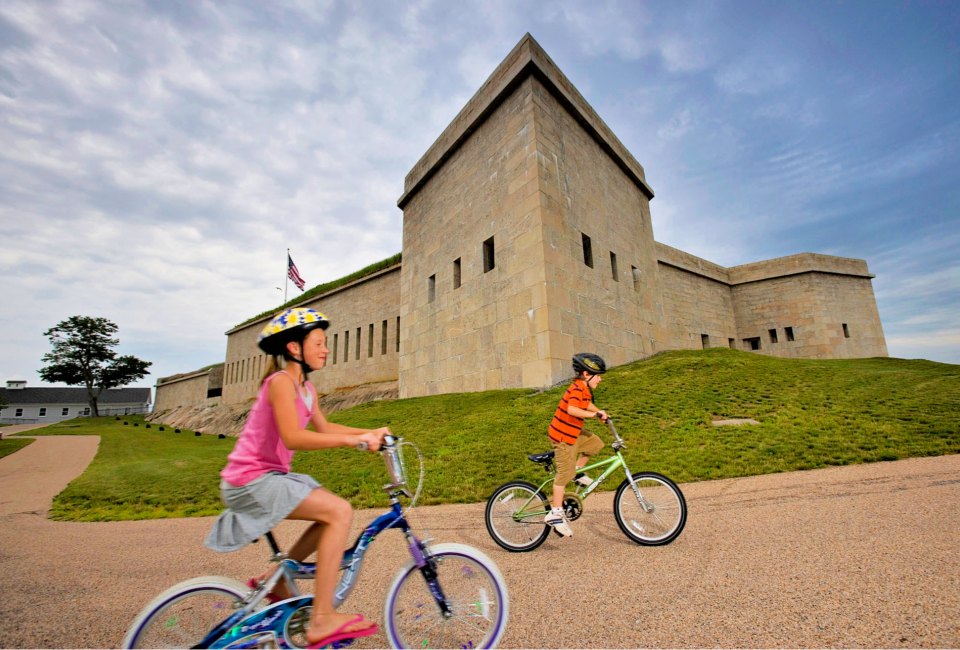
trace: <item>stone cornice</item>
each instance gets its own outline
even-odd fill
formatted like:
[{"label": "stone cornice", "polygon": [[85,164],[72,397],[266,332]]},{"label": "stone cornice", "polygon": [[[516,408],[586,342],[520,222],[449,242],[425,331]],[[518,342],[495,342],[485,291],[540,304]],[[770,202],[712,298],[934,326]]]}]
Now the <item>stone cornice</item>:
[{"label": "stone cornice", "polygon": [[808,273],[821,273],[865,278],[870,279],[876,276],[869,273],[865,260],[810,253],[803,253],[727,268],[655,241],[657,262],[672,267],[732,286]]}]

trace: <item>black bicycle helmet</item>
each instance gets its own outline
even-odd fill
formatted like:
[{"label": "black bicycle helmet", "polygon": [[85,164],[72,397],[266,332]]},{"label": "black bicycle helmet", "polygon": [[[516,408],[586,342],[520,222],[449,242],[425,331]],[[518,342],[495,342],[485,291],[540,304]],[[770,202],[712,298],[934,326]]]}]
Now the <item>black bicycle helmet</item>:
[{"label": "black bicycle helmet", "polygon": [[258,345],[266,354],[288,356],[286,350],[286,343],[293,341],[302,342],[311,330],[319,328],[324,330],[331,324],[324,314],[313,309],[298,307],[287,309],[279,314],[266,325],[258,337]]},{"label": "black bicycle helmet", "polygon": [[579,374],[585,371],[592,375],[600,375],[605,373],[607,369],[605,361],[598,355],[591,353],[578,353],[573,356],[572,361],[572,365],[575,373]]}]

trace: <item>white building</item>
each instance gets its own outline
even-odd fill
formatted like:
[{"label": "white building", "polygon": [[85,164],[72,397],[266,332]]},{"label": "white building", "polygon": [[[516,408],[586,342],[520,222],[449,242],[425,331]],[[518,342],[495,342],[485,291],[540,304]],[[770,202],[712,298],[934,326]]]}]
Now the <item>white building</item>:
[{"label": "white building", "polygon": [[[0,388],[0,404],[5,404],[0,410],[0,424],[45,424],[58,422],[80,416],[90,416],[92,412],[90,407],[86,388],[27,387],[27,381],[7,381],[7,388]],[[98,400],[98,410],[100,415],[124,415],[150,412],[151,388],[121,388],[102,391]]]}]

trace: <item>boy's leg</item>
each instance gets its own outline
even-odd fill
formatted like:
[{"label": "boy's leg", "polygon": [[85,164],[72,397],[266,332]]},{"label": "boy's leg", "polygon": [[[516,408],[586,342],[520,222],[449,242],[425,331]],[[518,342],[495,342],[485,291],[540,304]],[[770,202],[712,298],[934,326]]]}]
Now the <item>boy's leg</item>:
[{"label": "boy's leg", "polygon": [[565,491],[565,485],[558,485],[554,484],[551,496],[551,505],[554,509],[558,509],[562,508],[563,498]]},{"label": "boy's leg", "polygon": [[[287,518],[319,522],[316,551],[316,584],[311,619],[307,637],[311,643],[318,641],[334,632],[337,628],[351,620],[353,615],[337,613],[334,607],[334,591],[338,577],[340,563],[347,544],[352,518],[352,508],[347,501],[323,488],[317,488],[299,504]],[[362,620],[349,627],[344,631],[357,631],[373,626],[369,621]],[[310,534],[314,527],[310,528],[305,535]]]},{"label": "boy's leg", "polygon": [[[582,432],[574,446],[574,451],[577,455],[574,475],[576,475],[581,468],[586,465],[590,457],[594,455],[602,449],[604,445],[603,441],[597,436],[588,432]],[[586,477],[576,479],[578,483],[584,486],[589,485],[592,481]]]},{"label": "boy's leg", "polygon": [[554,461],[557,472],[555,477],[551,499],[552,511],[546,515],[544,522],[553,527],[565,537],[571,536],[572,532],[563,513],[562,506],[566,485],[574,477],[576,460],[575,445],[553,442],[554,454]]},{"label": "boy's leg", "polygon": [[573,478],[576,472],[576,461],[577,455],[576,448],[576,443],[572,444],[568,444],[560,442],[552,442],[554,453],[554,462],[556,469],[556,474],[554,482],[552,495],[551,504],[555,509],[562,507],[563,496],[565,492],[566,486]]},{"label": "boy's leg", "polygon": [[604,444],[602,440],[597,436],[588,432],[582,432],[574,447],[578,457],[576,466],[577,470],[585,465],[589,457],[593,456],[603,448]]}]

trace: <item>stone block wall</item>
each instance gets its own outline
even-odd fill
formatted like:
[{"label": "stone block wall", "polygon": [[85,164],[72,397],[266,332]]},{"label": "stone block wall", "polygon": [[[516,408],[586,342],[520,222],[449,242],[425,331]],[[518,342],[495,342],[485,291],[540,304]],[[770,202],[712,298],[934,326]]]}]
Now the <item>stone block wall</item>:
[{"label": "stone block wall", "polygon": [[888,355],[870,279],[863,277],[810,271],[805,273],[750,282],[734,286],[733,291],[738,330],[738,344],[740,349],[757,351],[775,356],[797,358],[857,358]]},{"label": "stone block wall", "polygon": [[839,358],[886,356],[887,351],[867,265],[862,260],[807,253],[727,268],[659,243],[657,247],[665,314],[671,332],[670,347],[680,349],[725,346],[777,356],[799,358]]},{"label": "stone block wall", "polygon": [[660,264],[664,310],[664,317],[671,335],[665,347],[672,349],[702,349],[712,347],[737,347],[737,330],[734,316],[733,299],[730,286],[717,280],[670,265]]},{"label": "stone block wall", "polygon": [[[539,385],[549,385],[570,377],[570,356],[577,351],[593,351],[604,357],[611,365],[619,365],[649,355],[665,344],[660,304],[662,299],[654,250],[647,188],[634,182],[603,145],[602,133],[584,128],[582,122],[558,99],[554,91],[543,84],[535,83],[535,123],[547,293],[551,342],[547,359],[550,363],[549,375],[540,378]],[[642,176],[642,169],[634,161],[635,173]]]},{"label": "stone block wall", "polygon": [[[327,333],[330,352],[325,368],[310,374],[310,379],[321,394],[330,393],[339,388],[377,382],[396,381],[398,376],[399,277],[401,268],[398,264],[309,300],[301,305],[321,311],[332,321]],[[273,316],[269,316],[227,332],[227,349],[223,377],[223,402],[230,404],[242,402],[255,396],[267,366],[268,357],[255,345],[260,332]]]},{"label": "stone block wall", "polygon": [[541,231],[537,222],[536,152],[531,125],[531,89],[529,81],[515,88],[492,114],[456,150],[404,207],[403,261],[400,285],[401,323],[400,395],[409,396],[522,386],[524,365],[538,360],[548,325],[541,310],[544,306]]},{"label": "stone block wall", "polygon": [[163,411],[179,407],[205,403],[207,399],[210,374],[208,370],[165,378],[158,381],[156,388],[154,411]]},{"label": "stone block wall", "polygon": [[[594,350],[618,365],[653,351],[666,334],[662,326],[649,209],[649,192],[641,168],[533,40],[523,39],[408,175],[399,205],[404,209],[404,262],[401,274],[402,346],[400,364],[400,395],[407,396],[525,386],[546,386],[569,377],[569,357],[578,350]],[[590,267],[584,260],[585,234],[596,253]]]}]

